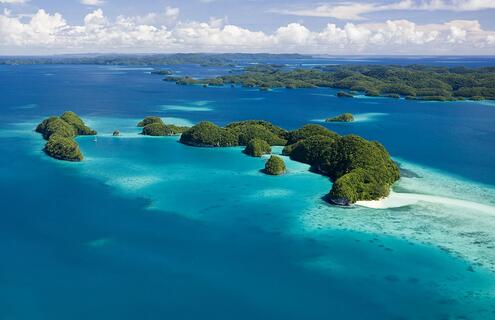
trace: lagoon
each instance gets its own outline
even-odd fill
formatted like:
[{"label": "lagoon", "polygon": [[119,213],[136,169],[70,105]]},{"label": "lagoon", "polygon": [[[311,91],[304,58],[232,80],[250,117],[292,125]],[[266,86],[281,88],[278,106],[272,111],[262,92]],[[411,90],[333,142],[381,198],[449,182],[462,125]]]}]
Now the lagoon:
[{"label": "lagoon", "polygon": [[[166,82],[146,70],[99,66],[44,66],[0,66],[0,150],[1,196],[0,252],[4,260],[0,267],[0,319],[102,319],[169,318],[194,319],[207,317],[218,319],[331,319],[437,319],[461,317],[488,319],[495,314],[495,257],[493,253],[495,215],[495,133],[493,125],[495,106],[492,102],[424,102],[379,98],[337,99],[332,89],[274,90],[266,93],[254,89],[185,87]],[[309,173],[305,165],[287,160],[288,174],[277,178],[260,174],[264,160],[244,156],[239,148],[212,149],[192,148],[179,144],[176,137],[145,137],[138,135],[137,121],[147,115],[160,115],[171,123],[190,124],[206,119],[221,124],[243,119],[264,119],[289,129],[349,111],[357,117],[355,123],[322,124],[341,134],[353,133],[382,142],[408,173],[395,185],[394,192],[414,199],[386,209],[333,207],[320,200],[332,185],[325,177]],[[44,141],[31,130],[43,117],[70,109],[78,113],[99,133],[96,144],[90,136],[77,138],[86,159],[80,163],[64,163],[46,157],[41,150]],[[187,66],[182,71],[197,76],[224,73],[224,69]],[[122,137],[110,137],[114,129],[120,129]]]}]

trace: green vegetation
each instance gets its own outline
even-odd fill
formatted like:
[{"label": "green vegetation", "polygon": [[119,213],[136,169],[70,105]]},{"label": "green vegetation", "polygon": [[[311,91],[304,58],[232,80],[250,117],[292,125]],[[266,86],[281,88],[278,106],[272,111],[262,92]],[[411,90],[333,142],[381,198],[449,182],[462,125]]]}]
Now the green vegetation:
[{"label": "green vegetation", "polygon": [[60,117],[63,120],[72,126],[77,130],[76,135],[95,135],[96,131],[92,129],[85,125],[83,121],[78,115],[73,112],[69,111],[63,113]]},{"label": "green vegetation", "polygon": [[281,137],[285,132],[282,128],[277,127],[270,123],[265,121],[255,121],[249,120],[229,124],[226,128],[234,133],[238,138],[238,145],[245,145],[251,140],[256,138],[261,139],[265,141],[270,145],[286,145],[286,140]]},{"label": "green vegetation", "polygon": [[188,127],[184,127],[173,125],[167,125],[160,123],[152,123],[143,127],[142,133],[143,135],[154,136],[168,136],[181,134],[183,132],[188,129]]},{"label": "green vegetation", "polygon": [[264,171],[266,174],[273,175],[280,175],[285,173],[286,171],[286,167],[284,162],[282,158],[279,157],[272,154],[265,164],[265,168]]},{"label": "green vegetation", "polygon": [[379,199],[388,195],[390,187],[401,176],[397,165],[393,162],[385,148],[377,142],[368,141],[358,136],[353,135],[349,135],[340,138],[329,148],[323,149],[321,159],[315,163],[313,167],[317,170],[327,175],[334,181],[334,185],[329,195],[331,200],[338,204],[346,204],[353,203],[358,200],[374,200]]},{"label": "green vegetation", "polygon": [[350,113],[346,113],[333,117],[325,119],[325,122],[350,122],[354,121],[354,118],[352,114]]},{"label": "green vegetation", "polygon": [[166,125],[160,117],[152,116],[148,116],[141,121],[136,125],[139,127],[143,127],[142,134],[150,136],[167,136],[176,135],[180,134],[190,128],[188,127],[172,125]]},{"label": "green vegetation", "polygon": [[216,125],[210,122],[202,122],[185,131],[182,135],[180,141],[188,145],[209,147],[242,146],[246,146],[251,139],[262,139],[270,145],[285,145],[286,141],[284,138],[286,131],[266,121],[250,120],[246,121],[234,122],[223,128]]},{"label": "green vegetation", "polygon": [[287,144],[289,145],[313,136],[319,135],[328,137],[334,139],[338,137],[338,134],[320,125],[314,124],[308,124],[296,130],[288,132],[285,136],[287,140]]},{"label": "green vegetation", "polygon": [[164,124],[161,118],[156,116],[147,116],[141,121],[136,125],[139,127],[144,127],[149,124],[155,123]]},{"label": "green vegetation", "polygon": [[238,138],[231,130],[220,127],[208,121],[204,121],[194,126],[182,133],[180,140],[180,142],[187,145],[203,147],[221,147],[234,146],[238,145]]},{"label": "green vegetation", "polygon": [[73,139],[78,135],[95,135],[96,131],[86,126],[80,117],[73,112],[68,111],[63,113],[60,117],[52,116],[44,120],[36,127],[35,131],[42,134],[44,139],[48,140],[44,149],[45,153],[56,159],[70,161],[81,161],[83,156],[76,141]]},{"label": "green vegetation", "polygon": [[[320,125],[310,124],[292,131],[286,131],[266,121],[250,120],[231,123],[224,128],[209,122],[202,122],[185,131],[182,135],[180,141],[187,145],[207,147],[220,147],[245,145],[244,153],[258,157],[271,152],[270,146],[284,142],[283,154],[288,156],[293,160],[309,164],[312,171],[328,176],[334,183],[332,188],[327,198],[333,203],[341,205],[348,205],[360,200],[376,200],[388,195],[391,186],[400,176],[399,170],[384,147],[377,142],[369,141],[354,135],[342,136]],[[282,159],[272,155],[266,165],[265,172],[269,174],[280,174],[285,172],[285,165]],[[267,136],[269,141],[265,140]]]},{"label": "green vegetation", "polygon": [[[390,186],[400,177],[399,169],[383,146],[377,142],[368,141],[355,135],[341,136],[329,131],[333,134],[307,136],[293,144],[285,146],[283,153],[293,160],[309,164],[313,171],[329,176],[334,183],[328,198],[333,204],[348,205],[360,200],[376,200],[389,195]],[[302,130],[299,129],[289,133],[289,134]]]},{"label": "green vegetation", "polygon": [[[243,73],[226,75],[212,79],[201,79],[203,80],[175,78],[169,80],[184,84],[230,84],[267,89],[272,88],[303,88],[326,87],[363,92],[368,96],[381,96],[395,98],[403,96],[409,99],[448,101],[468,99],[474,100],[495,99],[495,67],[486,67],[480,68],[420,66],[416,65],[406,66],[382,66],[378,65],[362,66],[325,66],[308,69],[298,69],[292,70],[274,65],[256,65],[254,66],[246,67]],[[342,91],[336,95],[343,97],[349,97],[353,94]]]},{"label": "green vegetation", "polygon": [[0,57],[0,64],[17,65],[46,64],[64,64],[119,65],[126,66],[130,65],[141,66],[158,66],[171,65],[194,64],[204,66],[235,66],[236,61],[244,61],[248,60],[253,62],[277,59],[306,59],[311,57],[309,56],[294,54],[270,54],[260,53],[256,54],[236,53],[213,54],[207,53],[178,53],[174,54],[104,54],[72,55],[36,56],[6,56]]},{"label": "green vegetation", "polygon": [[301,162],[312,165],[316,165],[323,157],[323,151],[331,147],[335,143],[336,139],[326,136],[320,135],[316,135],[300,141],[292,145],[286,146],[283,151],[284,155],[288,155],[293,160]]},{"label": "green vegetation", "polygon": [[252,139],[247,143],[245,148],[243,152],[251,156],[256,157],[261,157],[262,155],[271,153],[271,148],[269,144],[264,140],[256,138]]},{"label": "green vegetation", "polygon": [[73,126],[62,119],[58,117],[53,116],[44,120],[36,127],[35,131],[42,134],[44,139],[48,140],[52,134],[57,133],[58,135],[71,138],[76,136],[77,130]]},{"label": "green vegetation", "polygon": [[74,139],[60,135],[56,133],[51,135],[46,144],[44,150],[47,154],[56,159],[70,161],[79,161],[83,160],[83,156],[76,141]]}]

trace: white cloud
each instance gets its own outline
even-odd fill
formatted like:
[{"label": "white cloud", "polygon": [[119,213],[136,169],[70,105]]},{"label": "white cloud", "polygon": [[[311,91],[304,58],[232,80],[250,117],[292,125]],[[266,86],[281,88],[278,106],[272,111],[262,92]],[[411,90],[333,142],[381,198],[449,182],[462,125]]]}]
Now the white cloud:
[{"label": "white cloud", "polygon": [[166,6],[163,11],[157,13],[153,12],[142,16],[138,16],[130,17],[119,16],[119,18],[124,19],[128,19],[136,24],[157,26],[161,26],[163,25],[168,26],[176,22],[179,16],[180,12],[179,8],[177,8]]},{"label": "white cloud", "polygon": [[364,3],[355,3],[345,2],[338,4],[323,4],[313,8],[291,9],[276,9],[271,12],[283,14],[301,16],[326,17],[334,18],[344,20],[362,20],[366,18],[362,15],[375,12],[404,10],[427,11],[445,10],[448,11],[476,11],[490,9],[495,9],[495,0],[405,0],[401,0],[394,2],[385,4],[380,2]]},{"label": "white cloud", "polygon": [[81,25],[69,25],[59,13],[50,14],[42,9],[30,17],[13,15],[6,9],[0,16],[0,54],[37,53],[104,52],[270,52],[293,52],[327,54],[484,54],[495,54],[495,31],[485,31],[477,20],[455,20],[440,24],[419,24],[406,20],[390,20],[383,23],[348,23],[343,26],[329,24],[321,30],[312,30],[299,23],[292,23],[278,28],[272,33],[252,30],[227,23],[225,19],[212,19],[208,22],[188,21],[178,21],[179,9],[166,8],[162,13],[140,17],[132,17],[120,16],[115,19],[107,18],[101,9],[97,9],[85,16]]},{"label": "white cloud", "polygon": [[102,0],[80,0],[80,3],[85,5],[94,6],[100,6],[104,4],[106,2]]},{"label": "white cloud", "polygon": [[29,1],[30,0],[0,0],[0,4],[23,4]]}]

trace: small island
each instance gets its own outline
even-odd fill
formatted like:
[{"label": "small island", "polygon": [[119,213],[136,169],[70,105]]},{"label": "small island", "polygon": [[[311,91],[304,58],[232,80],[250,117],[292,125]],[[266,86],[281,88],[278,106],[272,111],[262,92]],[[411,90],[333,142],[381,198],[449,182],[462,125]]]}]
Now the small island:
[{"label": "small island", "polygon": [[162,75],[168,76],[173,75],[173,71],[166,69],[164,70],[156,70],[151,72],[151,74]]},{"label": "small island", "polygon": [[[269,146],[284,146],[283,154],[289,156],[292,160],[302,162],[310,165],[312,171],[329,177],[333,182],[332,188],[325,199],[334,204],[341,205],[349,205],[361,200],[377,200],[389,195],[391,185],[400,178],[399,169],[385,148],[378,142],[370,141],[355,135],[342,136],[320,125],[309,124],[295,130],[288,131],[266,121],[256,120],[246,120],[232,123],[224,127],[217,126],[213,123],[206,121],[200,123],[183,132],[180,139],[181,143],[191,146],[200,147],[222,147],[245,146],[244,153],[251,155],[258,156],[269,153]],[[275,157],[271,162],[267,173],[272,171],[272,163],[281,163]],[[281,173],[280,169],[273,172]],[[275,168],[281,168],[278,164]]]},{"label": "small island", "polygon": [[337,94],[337,97],[342,98],[352,98],[354,97],[353,94],[343,91],[339,91]]},{"label": "small island", "polygon": [[58,160],[73,161],[79,161],[83,160],[83,156],[77,143],[74,138],[79,135],[97,135],[96,131],[86,126],[81,118],[73,112],[69,111],[63,113],[60,117],[52,116],[44,120],[36,127],[35,131],[42,134],[43,138],[47,141],[44,148],[46,154]]},{"label": "small island", "polygon": [[190,127],[177,126],[175,125],[166,125],[160,117],[152,116],[147,116],[136,125],[143,128],[141,134],[149,136],[166,136],[179,135]]},{"label": "small island", "polygon": [[345,113],[334,117],[328,118],[325,119],[325,122],[350,122],[354,121],[354,116],[350,113]]},{"label": "small island", "polygon": [[258,138],[254,138],[249,141],[246,146],[243,152],[248,155],[255,157],[261,157],[262,155],[271,153],[271,148],[269,144],[264,140]]},{"label": "small island", "polygon": [[265,165],[264,172],[265,173],[269,175],[281,175],[285,173],[286,171],[286,167],[284,162],[282,158],[281,158],[277,156],[273,155],[266,161]]}]

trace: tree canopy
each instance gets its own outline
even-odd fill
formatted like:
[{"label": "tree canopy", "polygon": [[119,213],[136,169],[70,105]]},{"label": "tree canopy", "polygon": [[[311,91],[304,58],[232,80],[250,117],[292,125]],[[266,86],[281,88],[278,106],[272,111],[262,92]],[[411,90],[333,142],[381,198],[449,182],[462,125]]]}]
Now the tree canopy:
[{"label": "tree canopy", "polygon": [[286,167],[284,162],[282,158],[278,157],[279,156],[272,155],[266,162],[264,171],[266,174],[273,175],[280,175],[285,173],[286,171]]},{"label": "tree canopy", "polygon": [[44,139],[48,140],[44,149],[45,153],[52,157],[60,160],[73,161],[81,161],[83,156],[76,141],[73,139],[78,135],[97,135],[96,131],[86,126],[82,119],[78,115],[70,111],[68,111],[63,113],[60,117],[52,116],[44,120],[36,127],[35,131],[42,134]]},{"label": "tree canopy", "polygon": [[[242,74],[231,74],[210,79],[190,79],[175,78],[170,80],[183,84],[234,84],[246,87],[271,88],[303,88],[326,87],[356,91],[362,92],[369,96],[381,96],[395,98],[402,96],[411,99],[446,101],[468,99],[474,100],[495,99],[495,67],[470,68],[460,67],[442,67],[413,65],[407,66],[368,65],[321,66],[308,69],[288,69],[283,66],[265,65],[247,66]],[[337,95],[341,97],[352,97],[351,93],[342,90]]]},{"label": "tree canopy", "polygon": [[252,139],[247,143],[245,148],[243,152],[251,156],[256,157],[261,157],[262,155],[271,153],[271,148],[269,144],[264,140],[257,138],[253,138],[255,139]]}]

